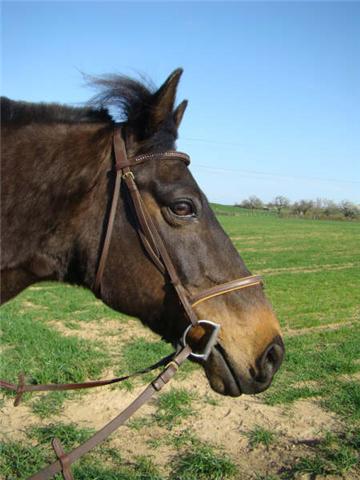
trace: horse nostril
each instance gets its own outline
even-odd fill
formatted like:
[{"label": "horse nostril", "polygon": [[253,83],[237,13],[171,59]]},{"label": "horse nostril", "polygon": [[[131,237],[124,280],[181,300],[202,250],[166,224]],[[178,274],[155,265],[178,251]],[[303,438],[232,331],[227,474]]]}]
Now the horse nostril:
[{"label": "horse nostril", "polygon": [[283,359],[284,353],[284,348],[278,344],[274,343],[269,347],[268,348],[264,355],[263,363],[265,367],[267,363],[269,365],[272,367],[273,373],[277,371],[281,364]]},{"label": "horse nostril", "polygon": [[262,355],[257,361],[258,371],[257,375],[253,378],[258,382],[263,383],[267,383],[273,376],[279,368],[282,362],[284,355],[284,347],[282,341],[272,342],[266,349]]}]

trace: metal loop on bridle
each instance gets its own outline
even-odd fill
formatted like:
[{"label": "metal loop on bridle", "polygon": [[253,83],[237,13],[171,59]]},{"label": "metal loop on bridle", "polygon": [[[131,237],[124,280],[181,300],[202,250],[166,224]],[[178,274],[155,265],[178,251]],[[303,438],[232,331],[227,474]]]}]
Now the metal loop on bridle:
[{"label": "metal loop on bridle", "polygon": [[190,357],[206,361],[210,354],[212,349],[217,342],[218,337],[220,328],[220,325],[216,323],[209,320],[198,320],[197,324],[194,326],[191,324],[186,328],[183,334],[180,342],[183,347],[185,347],[188,345],[187,341],[187,337],[190,331],[198,326],[203,325],[209,325],[212,329],[210,336],[208,336],[207,341],[201,353],[197,353],[193,351],[191,352]]}]

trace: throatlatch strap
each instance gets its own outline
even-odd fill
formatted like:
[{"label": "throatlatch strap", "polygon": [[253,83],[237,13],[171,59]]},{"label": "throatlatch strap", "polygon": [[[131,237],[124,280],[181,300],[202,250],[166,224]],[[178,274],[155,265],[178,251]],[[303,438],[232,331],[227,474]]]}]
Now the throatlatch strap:
[{"label": "throatlatch strap", "polygon": [[94,287],[95,292],[100,292],[101,288],[101,282],[103,275],[109,251],[111,241],[115,218],[116,211],[120,192],[121,176],[121,171],[117,170],[111,206],[109,216],[108,224],[106,232],[103,246],[100,258],[95,280]]}]

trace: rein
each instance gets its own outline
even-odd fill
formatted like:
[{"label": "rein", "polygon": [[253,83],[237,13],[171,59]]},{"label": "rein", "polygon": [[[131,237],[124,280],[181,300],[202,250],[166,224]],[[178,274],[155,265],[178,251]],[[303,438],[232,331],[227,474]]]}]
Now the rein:
[{"label": "rein", "polygon": [[[18,386],[1,379],[0,388],[16,391],[15,406],[19,404],[25,392],[90,388],[113,384],[150,371],[165,365],[163,370],[128,407],[85,442],[66,454],[57,438],[53,438],[52,445],[58,460],[29,478],[28,480],[48,480],[58,473],[62,474],[64,480],[74,480],[70,465],[102,442],[119,427],[170,380],[184,361],[190,357],[206,361],[217,342],[220,326],[209,320],[199,320],[193,308],[211,298],[245,288],[262,284],[262,277],[257,275],[244,277],[209,288],[193,296],[189,296],[178,275],[158,228],[149,213],[138,189],[132,167],[153,160],[164,159],[179,160],[189,165],[191,160],[187,154],[175,151],[168,151],[163,153],[145,154],[131,158],[127,156],[125,144],[120,127],[115,127],[113,135],[113,147],[116,175],[108,222],[95,278],[94,289],[100,295],[103,276],[108,256],[122,181],[130,195],[131,206],[136,220],[136,229],[142,245],[155,265],[170,281],[190,322],[180,339],[177,351],[159,361],[153,365],[133,374],[111,379],[79,383],[39,385],[26,385],[24,375],[20,373]],[[205,332],[203,336],[206,341],[201,352],[194,352],[187,342],[187,337],[192,328],[202,326]]]}]

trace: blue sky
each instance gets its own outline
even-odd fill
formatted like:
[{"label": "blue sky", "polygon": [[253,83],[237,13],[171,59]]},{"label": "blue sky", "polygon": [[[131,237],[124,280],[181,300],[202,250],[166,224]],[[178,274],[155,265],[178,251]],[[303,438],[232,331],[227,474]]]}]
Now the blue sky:
[{"label": "blue sky", "polygon": [[173,69],[182,65],[184,72],[178,93],[178,100],[189,99],[189,106],[180,129],[178,148],[192,155],[192,171],[210,200],[232,204],[254,193],[267,201],[280,193],[292,199],[324,197],[336,200],[347,199],[360,203],[360,2],[104,2],[89,1],[69,2],[3,2],[2,23],[2,94],[12,98],[34,101],[55,101],[73,104],[84,102],[94,93],[84,86],[81,74],[124,73],[130,75],[146,74],[159,86]]}]

